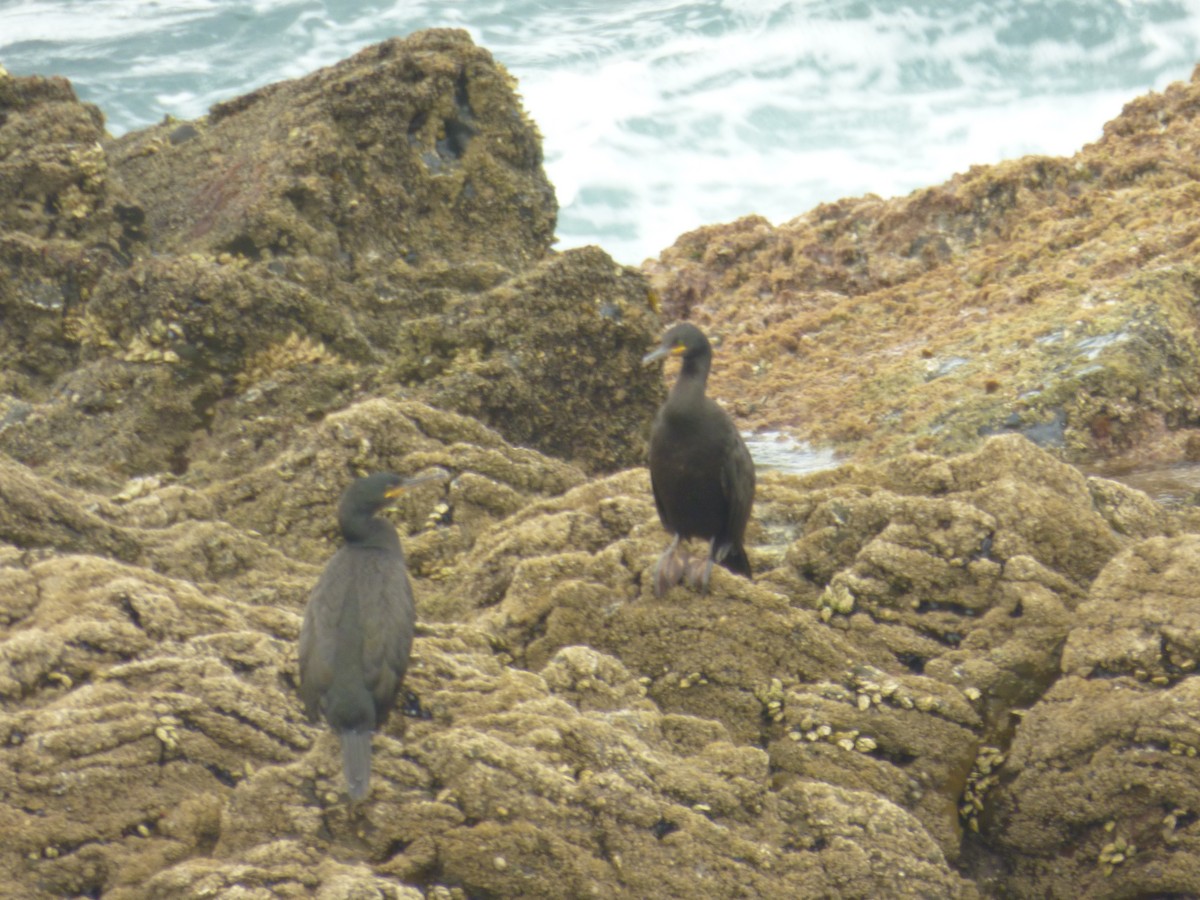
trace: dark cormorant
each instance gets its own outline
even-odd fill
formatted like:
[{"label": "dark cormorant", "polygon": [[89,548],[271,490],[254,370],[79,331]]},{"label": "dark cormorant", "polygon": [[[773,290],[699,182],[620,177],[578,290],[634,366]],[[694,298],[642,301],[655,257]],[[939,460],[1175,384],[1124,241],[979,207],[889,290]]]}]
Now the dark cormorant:
[{"label": "dark cormorant", "polygon": [[338,521],[345,543],[329,561],[309,598],[299,642],[300,693],[309,720],[315,722],[321,714],[339,737],[349,794],[355,802],[367,793],[370,768],[372,732],[384,722],[394,704],[408,664],[414,633],[415,609],[404,556],[396,530],[389,521],[376,515],[411,485],[428,480],[432,476],[404,479],[391,473],[377,473],[350,483],[338,503]]},{"label": "dark cormorant", "polygon": [[681,538],[701,537],[710,540],[710,552],[701,577],[701,589],[707,591],[713,561],[749,579],[752,571],[743,543],[755,491],[755,473],[752,458],[731,417],[704,392],[712,358],[711,345],[703,333],[691,323],[680,323],[667,330],[659,348],[643,357],[646,364],[668,356],[681,357],[682,366],[677,380],[655,418],[650,438],[649,465],[655,501],[661,523],[675,538],[655,566],[655,593],[659,596],[681,579],[686,567],[676,556]]}]

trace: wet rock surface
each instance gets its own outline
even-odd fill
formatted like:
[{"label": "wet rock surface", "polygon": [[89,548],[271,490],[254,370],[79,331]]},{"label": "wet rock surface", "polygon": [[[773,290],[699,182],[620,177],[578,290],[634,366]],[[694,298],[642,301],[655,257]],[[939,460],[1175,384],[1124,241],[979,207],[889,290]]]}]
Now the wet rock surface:
[{"label": "wet rock surface", "polygon": [[[641,460],[661,382],[637,364],[662,327],[645,279],[594,248],[553,253],[553,201],[535,136],[502,69],[458,32],[432,32],[378,45],[339,65],[222,105],[196,123],[169,122],[113,142],[63,80],[0,78],[0,172],[0,248],[0,373],[0,825],[0,885],[20,898],[267,897],[1126,897],[1200,894],[1200,697],[1193,685],[1199,652],[1200,515],[1074,468],[1036,445],[1049,431],[986,436],[969,404],[943,421],[970,449],[950,455],[908,418],[895,444],[851,391],[839,400],[870,426],[846,444],[887,453],[809,476],[762,472],[747,541],[754,582],[715,568],[708,595],[681,586],[655,598],[651,571],[666,543]],[[1060,368],[1036,420],[1077,450],[1081,411],[1128,397],[1134,370],[1156,378],[1109,433],[1114,449],[1152,425],[1182,441],[1172,403],[1189,404],[1187,264],[1130,267],[1100,204],[1060,215],[1091,184],[1188,193],[1155,127],[1186,138],[1191,85],[1133,103],[1105,136],[1113,161],[1088,175],[1034,160],[983,170],[897,203],[846,201],[776,230],[751,222],[687,236],[665,257],[698,293],[661,288],[667,314],[688,308],[723,335],[712,388],[741,391],[757,375],[747,349],[756,312],[734,329],[722,304],[745,301],[738,261],[719,284],[705,270],[825,221],[835,257],[796,252],[777,274],[798,310],[819,315],[813,298],[854,297],[824,319],[847,359],[861,350],[839,316],[891,309],[880,290],[909,290],[915,314],[954,259],[993,290],[1031,290],[1040,265],[1015,238],[1043,241],[1045,191],[1062,189],[1055,221],[1068,232],[1086,218],[1113,250],[1058,342],[1026,323],[1029,373],[1064,346],[1099,370]],[[393,512],[412,571],[419,621],[405,707],[375,736],[372,786],[364,804],[347,807],[336,737],[306,721],[296,692],[296,644],[306,597],[337,541],[333,504],[352,476],[378,470],[444,473],[406,495]],[[935,366],[937,391],[974,371],[967,352],[930,331]],[[771,381],[770,407],[820,401],[824,383],[796,368],[797,390]],[[846,241],[896,246],[935,224],[944,239],[854,258]],[[1059,320],[1053,286],[1004,308]],[[961,340],[994,341],[999,314],[963,319]],[[720,235],[746,237],[732,257],[712,243],[685,267],[678,254]],[[1126,195],[1148,234],[1167,235],[1144,197]],[[730,407],[749,423],[764,409],[748,389]],[[1139,284],[1161,302],[1127,321]],[[1100,254],[1102,245],[1064,231],[1064,245]],[[1117,151],[1143,147],[1143,169]]]}]

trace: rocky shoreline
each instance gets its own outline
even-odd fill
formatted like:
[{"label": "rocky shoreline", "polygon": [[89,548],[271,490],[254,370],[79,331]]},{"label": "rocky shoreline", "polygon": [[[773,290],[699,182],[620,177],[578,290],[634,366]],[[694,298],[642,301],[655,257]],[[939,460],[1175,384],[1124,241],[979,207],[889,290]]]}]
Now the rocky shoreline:
[{"label": "rocky shoreline", "polygon": [[[905,198],[842,200],[775,228],[755,219],[694,231],[640,270],[616,265],[600,248],[553,252],[554,193],[541,168],[540,140],[503,68],[459,31],[430,31],[376,45],[333,67],[220,105],[198,122],[169,122],[114,140],[63,79],[0,77],[0,719],[0,896],[39,897],[1117,897],[1200,894],[1200,513],[1079,472],[1069,462],[1126,456],[1197,457],[1193,179],[1200,83],[1134,100],[1098,141],[1070,160],[1028,159],[973,171]],[[430,718],[394,718],[375,739],[372,793],[356,814],[346,807],[335,737],[307,723],[295,691],[297,638],[306,595],[335,544],[334,500],[354,474],[432,470],[450,477],[415,488],[396,510],[421,619],[408,683]],[[807,476],[762,472],[747,542],[754,582],[715,569],[708,596],[679,587],[655,599],[650,572],[665,543],[644,470],[646,432],[664,386],[637,362],[667,322],[686,315],[721,340],[711,387],[745,427],[779,427],[847,455],[845,465]]]},{"label": "rocky shoreline", "polygon": [[1116,459],[1195,460],[1199,453],[1195,321],[1195,160],[1200,131],[1194,112],[1200,87],[1195,78],[1130,102],[1098,140],[1069,158],[1028,157],[956,175],[945,183],[890,200],[869,196],[825,204],[776,228],[757,216],[697,229],[645,265],[668,317],[686,316],[725,341],[721,391],[747,427],[787,429],[796,437],[866,460],[911,449],[956,452],[972,449],[990,434],[1019,433],[1077,464]]}]

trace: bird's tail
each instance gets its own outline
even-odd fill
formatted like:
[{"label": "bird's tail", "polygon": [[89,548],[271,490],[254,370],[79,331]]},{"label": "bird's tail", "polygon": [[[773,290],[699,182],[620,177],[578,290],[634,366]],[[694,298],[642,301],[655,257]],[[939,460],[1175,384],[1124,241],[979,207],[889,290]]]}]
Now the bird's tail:
[{"label": "bird's tail", "polygon": [[724,557],[718,560],[721,565],[731,572],[752,579],[752,572],[749,560],[743,547],[739,545],[731,545]]},{"label": "bird's tail", "polygon": [[367,794],[371,763],[371,740],[372,736],[370,731],[347,730],[339,733],[341,746],[344,772],[350,797],[354,801],[360,800]]}]

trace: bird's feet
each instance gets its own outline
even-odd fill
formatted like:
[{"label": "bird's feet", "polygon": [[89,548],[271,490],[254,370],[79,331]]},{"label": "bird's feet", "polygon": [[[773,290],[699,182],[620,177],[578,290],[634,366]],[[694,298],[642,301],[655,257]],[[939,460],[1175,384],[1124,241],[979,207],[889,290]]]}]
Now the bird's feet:
[{"label": "bird's feet", "polygon": [[707,594],[714,560],[710,557],[704,559],[694,558],[688,558],[684,568],[684,575],[689,586],[698,590],[703,594]]},{"label": "bird's feet", "polygon": [[656,597],[662,597],[669,589],[682,581],[689,562],[686,552],[680,552],[680,540],[678,535],[660,557],[654,569],[654,591]]}]

